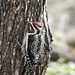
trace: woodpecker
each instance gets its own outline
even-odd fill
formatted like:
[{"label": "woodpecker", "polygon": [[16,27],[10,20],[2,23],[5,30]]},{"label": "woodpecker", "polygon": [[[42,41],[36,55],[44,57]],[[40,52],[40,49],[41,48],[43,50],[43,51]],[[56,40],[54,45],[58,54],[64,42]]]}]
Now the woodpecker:
[{"label": "woodpecker", "polygon": [[41,44],[41,34],[40,34],[42,29],[42,25],[38,22],[34,21],[36,22],[29,22],[28,25],[28,31],[27,35],[28,37],[26,38],[29,38],[25,40],[27,40],[26,46],[27,44],[27,49],[26,53],[27,51],[26,55],[27,53],[26,60],[27,60],[25,65],[24,66],[24,70],[23,68],[22,75],[24,75],[26,73],[31,72],[31,75],[33,75],[34,71],[33,73],[34,70],[31,69],[37,69],[35,68],[39,65],[37,64],[40,64],[39,60],[40,58]]},{"label": "woodpecker", "polygon": [[[28,47],[27,51],[28,49],[28,54],[30,58],[32,64],[36,63],[35,62],[34,58],[35,59],[36,59],[38,55],[37,53],[39,49],[40,51],[39,47],[40,48],[41,41],[41,37],[40,33],[42,29],[42,25],[38,22],[34,21],[36,22],[32,22],[30,25],[29,30],[30,28],[29,33],[30,33],[28,37]],[[37,54],[37,55],[36,56],[36,54]]]}]

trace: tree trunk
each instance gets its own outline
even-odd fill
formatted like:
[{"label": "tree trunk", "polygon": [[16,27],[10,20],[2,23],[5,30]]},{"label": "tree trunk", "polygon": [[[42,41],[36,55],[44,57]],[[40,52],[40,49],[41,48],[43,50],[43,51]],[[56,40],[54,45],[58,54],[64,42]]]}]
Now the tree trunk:
[{"label": "tree trunk", "polygon": [[[0,75],[45,75],[45,73],[49,59],[50,59],[50,55],[51,49],[50,44],[52,40],[52,37],[50,31],[48,22],[48,18],[46,8],[46,0],[0,0]],[[29,22],[33,22],[34,21],[40,22],[41,25],[43,25],[42,30],[39,35],[28,36],[28,26]],[[31,46],[30,44],[31,42]],[[32,58],[31,56],[32,54]],[[33,60],[33,64],[32,62]]]}]

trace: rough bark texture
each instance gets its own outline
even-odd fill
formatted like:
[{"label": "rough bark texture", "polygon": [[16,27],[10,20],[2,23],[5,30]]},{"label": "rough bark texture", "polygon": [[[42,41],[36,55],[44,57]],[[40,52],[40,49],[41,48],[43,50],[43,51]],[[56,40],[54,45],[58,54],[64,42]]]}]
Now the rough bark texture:
[{"label": "rough bark texture", "polygon": [[[49,59],[50,59],[50,55],[51,49],[50,44],[52,40],[52,37],[50,31],[48,22],[48,18],[46,8],[46,0],[0,0],[0,75],[22,75],[22,72],[25,67],[25,71],[24,75],[45,75],[45,73]],[[38,63],[35,65],[34,63],[33,65],[27,62],[27,57],[28,59],[27,55],[29,55],[25,52],[29,49],[27,48],[28,46],[28,41],[26,40],[30,40],[28,38],[27,32],[28,34],[28,22],[32,22],[35,21],[40,22],[43,26],[42,32],[41,32],[39,36],[36,35],[31,38],[35,38],[34,39],[33,43],[34,42],[36,47],[33,46],[35,45],[32,45],[33,49],[31,50],[36,50],[34,49],[35,47],[38,51],[38,56],[35,52],[35,57],[39,56],[38,61],[34,58]],[[38,43],[40,42],[36,41],[39,40],[41,39],[40,43],[38,48]],[[39,38],[40,36],[40,39]],[[38,64],[39,63],[41,64]],[[28,65],[30,66],[27,66]]]}]

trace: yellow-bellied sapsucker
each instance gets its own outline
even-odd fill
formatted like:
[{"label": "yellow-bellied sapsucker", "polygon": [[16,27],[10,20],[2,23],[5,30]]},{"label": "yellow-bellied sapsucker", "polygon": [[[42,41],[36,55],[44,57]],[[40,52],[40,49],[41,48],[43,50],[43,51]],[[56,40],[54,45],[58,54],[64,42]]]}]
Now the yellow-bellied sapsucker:
[{"label": "yellow-bellied sapsucker", "polygon": [[27,42],[26,45],[27,43],[27,47],[25,48],[27,48],[25,52],[26,52],[26,55],[24,61],[25,59],[24,67],[22,73],[22,75],[33,75],[34,72],[32,71],[36,70],[37,66],[41,64],[40,63],[39,61],[41,52],[40,53],[41,49],[40,51],[41,47],[41,34],[40,34],[42,30],[42,25],[38,22],[34,21],[36,22],[28,23],[28,27],[27,40],[26,38]]}]

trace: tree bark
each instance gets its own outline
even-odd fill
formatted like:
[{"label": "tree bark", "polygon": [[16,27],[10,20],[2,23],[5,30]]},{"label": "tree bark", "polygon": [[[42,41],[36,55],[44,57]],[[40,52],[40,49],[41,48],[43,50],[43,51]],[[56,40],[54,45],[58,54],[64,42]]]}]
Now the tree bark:
[{"label": "tree bark", "polygon": [[[24,75],[22,74],[27,75],[45,75],[46,67],[47,69],[48,62],[50,58],[50,54],[51,50],[50,44],[52,41],[52,35],[51,35],[49,26],[48,22],[48,18],[46,8],[46,0],[0,0],[0,75]],[[38,62],[35,66],[35,64],[32,65],[30,61],[28,64],[28,61],[32,59],[33,60],[32,58],[28,60],[28,56],[29,56],[26,51],[28,50],[28,43],[30,43],[26,40],[31,40],[33,39],[28,39],[28,34],[27,36],[28,30],[28,22],[32,22],[35,21],[40,22],[43,26],[43,27],[42,31],[39,36],[36,35],[32,37],[34,40],[35,44],[36,47],[33,46],[35,45],[30,45],[33,47],[31,50],[35,50],[34,48],[36,48],[37,54],[35,51],[35,57],[39,56],[38,61],[34,58],[35,59],[34,62],[36,61]],[[38,46],[39,43],[39,48]],[[22,72],[25,71],[24,73]],[[38,40],[40,41],[37,41]]]}]

